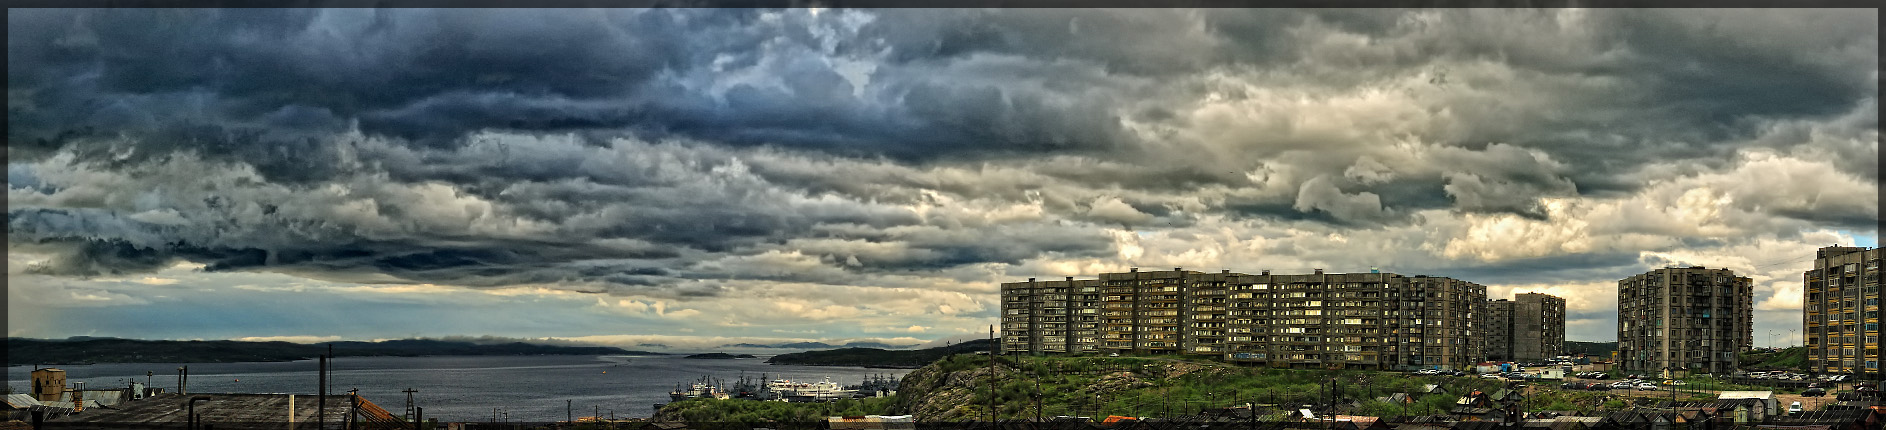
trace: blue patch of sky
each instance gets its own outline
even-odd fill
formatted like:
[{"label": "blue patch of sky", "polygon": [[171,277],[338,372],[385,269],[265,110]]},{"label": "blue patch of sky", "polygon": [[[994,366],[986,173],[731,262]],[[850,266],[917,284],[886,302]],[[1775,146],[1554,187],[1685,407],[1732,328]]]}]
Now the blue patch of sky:
[{"label": "blue patch of sky", "polygon": [[1835,232],[1842,235],[1854,237],[1856,242],[1851,245],[1872,248],[1878,248],[1878,232],[1857,232],[1842,229]]}]

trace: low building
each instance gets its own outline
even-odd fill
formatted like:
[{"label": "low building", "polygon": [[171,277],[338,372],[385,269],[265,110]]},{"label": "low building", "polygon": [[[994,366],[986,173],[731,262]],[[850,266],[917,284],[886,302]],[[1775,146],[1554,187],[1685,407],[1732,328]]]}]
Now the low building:
[{"label": "low building", "polygon": [[64,399],[66,387],[66,375],[64,370],[55,368],[42,368],[31,371],[31,389],[30,394],[37,400],[41,402],[58,401]]},{"label": "low building", "polygon": [[1718,401],[1731,401],[1745,403],[1752,406],[1749,410],[1748,422],[1761,422],[1766,420],[1769,416],[1780,415],[1781,405],[1772,391],[1724,391],[1719,394]]},{"label": "low building", "polygon": [[915,429],[915,422],[910,415],[896,416],[865,415],[866,416],[851,416],[829,417],[827,421],[828,428],[832,430],[892,430]]}]

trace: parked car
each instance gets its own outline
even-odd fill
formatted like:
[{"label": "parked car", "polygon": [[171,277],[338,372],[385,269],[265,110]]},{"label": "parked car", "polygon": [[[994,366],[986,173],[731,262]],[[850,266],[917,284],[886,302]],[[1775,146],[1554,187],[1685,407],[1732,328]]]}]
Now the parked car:
[{"label": "parked car", "polygon": [[1643,391],[1655,391],[1659,389],[1659,387],[1653,384],[1647,383],[1641,383],[1636,386],[1636,390]]},{"label": "parked car", "polygon": [[1803,412],[1802,402],[1796,401],[1792,402],[1788,408],[1789,415],[1797,415]]},{"label": "parked car", "polygon": [[1827,391],[1823,388],[1808,388],[1802,392],[1802,396],[1811,397],[1821,397],[1825,395]]},{"label": "parked car", "polygon": [[1593,383],[1588,386],[1588,389],[1596,391],[1608,391],[1613,388],[1609,385],[1601,383]]}]

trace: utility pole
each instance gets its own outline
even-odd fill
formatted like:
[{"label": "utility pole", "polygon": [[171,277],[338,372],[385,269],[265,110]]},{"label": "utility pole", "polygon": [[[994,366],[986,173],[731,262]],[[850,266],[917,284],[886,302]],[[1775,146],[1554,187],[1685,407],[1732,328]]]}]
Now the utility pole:
[{"label": "utility pole", "polygon": [[1040,374],[1036,372],[1035,377],[1033,394],[1035,402],[1036,416],[1035,422],[1038,423],[1042,422],[1042,415],[1041,394],[1039,382],[1040,382]]},{"label": "utility pole", "polygon": [[998,418],[995,407],[995,361],[996,357],[999,353],[999,348],[994,336],[995,326],[991,325],[989,328],[989,334],[988,338],[991,344],[991,349],[990,358],[988,362],[989,380],[989,403],[988,407],[990,412],[990,423],[995,422]]},{"label": "utility pole", "polygon": [[415,420],[416,413],[415,409],[416,407],[414,399],[414,394],[418,391],[409,387],[408,389],[401,391],[407,394],[405,417],[409,420]]},{"label": "utility pole", "polygon": [[325,423],[326,414],[325,413],[325,397],[327,390],[327,369],[328,355],[323,354],[319,356],[317,382],[318,387],[317,428],[321,430],[326,430]]}]

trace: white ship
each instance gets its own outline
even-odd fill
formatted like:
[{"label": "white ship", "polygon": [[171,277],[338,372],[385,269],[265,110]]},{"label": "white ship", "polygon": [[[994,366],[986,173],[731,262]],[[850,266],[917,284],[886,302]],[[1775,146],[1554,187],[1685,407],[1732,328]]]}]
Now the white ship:
[{"label": "white ship", "polygon": [[833,401],[841,399],[849,399],[858,397],[857,391],[843,388],[840,384],[831,381],[829,377],[823,381],[807,383],[781,379],[769,381],[767,385],[767,389],[782,396],[783,400],[793,402],[818,402]]}]

